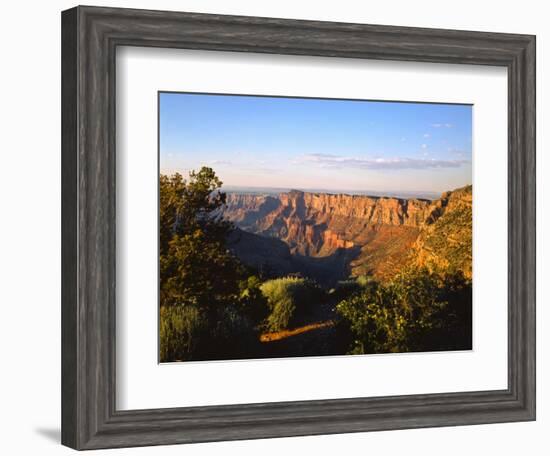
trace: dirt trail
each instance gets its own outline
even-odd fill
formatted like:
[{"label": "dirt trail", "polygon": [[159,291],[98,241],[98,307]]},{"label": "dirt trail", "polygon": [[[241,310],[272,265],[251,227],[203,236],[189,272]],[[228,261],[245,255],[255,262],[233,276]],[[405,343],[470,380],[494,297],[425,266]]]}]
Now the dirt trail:
[{"label": "dirt trail", "polygon": [[328,299],[318,305],[301,326],[295,328],[261,334],[260,339],[261,343],[262,357],[291,357],[337,355],[346,354],[350,342],[341,337],[334,309],[336,304],[335,299]]},{"label": "dirt trail", "polygon": [[300,327],[289,330],[285,330],[274,332],[261,334],[260,338],[261,342],[270,342],[279,340],[305,333],[314,330],[322,328],[326,328],[334,326],[335,322],[332,320],[327,320],[308,324]]}]

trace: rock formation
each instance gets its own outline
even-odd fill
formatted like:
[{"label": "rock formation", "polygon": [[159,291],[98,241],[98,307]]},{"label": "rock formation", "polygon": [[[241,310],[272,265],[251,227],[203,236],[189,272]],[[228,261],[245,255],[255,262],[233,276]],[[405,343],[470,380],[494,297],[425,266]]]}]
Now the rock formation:
[{"label": "rock formation", "polygon": [[338,194],[304,192],[293,190],[276,196],[232,193],[228,194],[223,216],[246,232],[264,237],[278,239],[286,244],[292,257],[301,259],[303,264],[326,264],[334,267],[335,258],[345,258],[347,270],[340,273],[358,275],[373,275],[379,277],[389,277],[406,264],[411,263],[431,267],[444,267],[458,269],[471,276],[471,185],[462,189],[444,193],[441,198],[433,201],[422,199],[406,199]]}]

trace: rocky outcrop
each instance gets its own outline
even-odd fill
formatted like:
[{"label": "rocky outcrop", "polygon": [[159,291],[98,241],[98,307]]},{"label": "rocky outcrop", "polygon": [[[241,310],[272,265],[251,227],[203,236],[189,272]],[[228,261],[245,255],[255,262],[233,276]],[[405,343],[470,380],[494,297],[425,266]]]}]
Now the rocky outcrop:
[{"label": "rocky outcrop", "polygon": [[345,249],[354,247],[354,242],[348,240],[342,239],[338,233],[335,233],[329,229],[324,232],[323,237],[324,237],[323,242],[329,249],[336,249],[343,248]]},{"label": "rocky outcrop", "polygon": [[441,198],[433,202],[430,215],[426,221],[420,234],[415,242],[412,255],[413,263],[419,266],[424,266],[432,270],[442,270],[452,272],[462,272],[466,278],[472,279],[472,185],[450,192],[444,193]]},{"label": "rocky outcrop", "polygon": [[331,254],[337,249],[363,245],[380,226],[387,226],[419,228],[430,213],[430,202],[426,200],[389,198],[346,195],[342,194],[308,193],[297,191],[293,191],[277,196],[228,194],[224,215],[242,229],[258,234],[274,237],[285,241],[294,253],[311,256],[326,256]]},{"label": "rocky outcrop", "polygon": [[[356,275],[364,274],[385,277],[392,275],[410,261],[412,251],[418,258],[417,265],[454,265],[464,270],[468,261],[471,275],[471,187],[444,193],[441,198],[433,201],[422,199],[407,199],[340,194],[312,193],[293,190],[276,196],[228,193],[223,215],[246,232],[283,241],[288,247],[291,255],[307,258],[323,259],[336,255],[346,250],[355,252],[346,256],[349,261],[349,273]],[[458,247],[443,258],[439,253],[445,240],[443,236],[448,237],[450,243],[456,243]],[[464,229],[455,227],[459,220],[455,217],[460,210],[464,213],[459,217]],[[464,233],[469,229],[469,237]],[[465,223],[469,217],[470,224]]]},{"label": "rocky outcrop", "polygon": [[253,232],[258,231],[255,227],[259,222],[280,206],[280,200],[275,197],[265,195],[245,194],[230,193],[226,195],[226,205],[224,209],[224,217],[232,221],[238,226],[248,231]]}]

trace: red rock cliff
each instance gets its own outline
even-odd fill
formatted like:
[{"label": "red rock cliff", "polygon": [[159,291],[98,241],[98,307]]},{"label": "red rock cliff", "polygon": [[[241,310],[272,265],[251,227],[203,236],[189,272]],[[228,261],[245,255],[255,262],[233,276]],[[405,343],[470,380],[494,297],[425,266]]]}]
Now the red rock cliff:
[{"label": "red rock cliff", "polygon": [[[293,191],[275,196],[228,193],[224,216],[241,228],[249,232],[282,240],[288,245],[292,254],[315,258],[328,257],[336,253],[352,249],[354,254],[350,272],[357,274],[370,274],[388,277],[410,260],[411,252],[417,252],[419,258],[436,258],[430,261],[422,259],[421,264],[452,264],[459,253],[451,252],[442,259],[438,252],[440,248],[434,246],[439,239],[438,234],[443,232],[463,250],[468,248],[468,238],[459,233],[451,221],[455,218],[458,208],[462,209],[466,220],[469,216],[471,232],[471,187],[444,193],[441,198],[433,201],[421,199],[406,199]],[[471,261],[471,244],[469,258],[464,257],[463,264]]]},{"label": "red rock cliff", "polygon": [[430,202],[425,200],[356,196],[342,194],[308,193],[296,191],[281,193],[278,197],[246,194],[229,194],[227,198],[227,207],[224,215],[239,226],[252,232],[278,238],[286,242],[294,253],[310,256],[328,256],[338,249],[364,245],[381,226],[400,227],[416,229],[423,224],[430,212]]}]

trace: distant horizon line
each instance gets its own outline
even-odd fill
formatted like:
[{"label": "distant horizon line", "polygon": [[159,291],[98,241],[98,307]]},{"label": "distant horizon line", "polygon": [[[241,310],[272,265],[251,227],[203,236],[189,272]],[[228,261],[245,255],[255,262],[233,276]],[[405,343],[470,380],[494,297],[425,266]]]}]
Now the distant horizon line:
[{"label": "distant horizon line", "polygon": [[[468,183],[454,188],[439,191],[431,190],[382,190],[366,189],[360,190],[339,188],[334,189],[315,187],[285,186],[287,187],[267,186],[241,185],[231,184],[222,184],[221,190],[235,192],[236,189],[242,193],[271,193],[287,193],[291,191],[299,191],[307,193],[345,194],[349,195],[368,196],[373,196],[382,197],[380,196],[397,197],[402,196],[407,198],[417,196],[415,197],[426,199],[432,199],[432,197],[440,197],[444,192],[452,191],[472,185],[472,183]],[[160,172],[160,175],[173,175],[177,172],[167,173]]]},{"label": "distant horizon line", "polygon": [[473,184],[465,184],[465,185],[439,192],[438,191],[416,190],[401,190],[403,191],[391,190],[384,191],[380,190],[357,190],[335,189],[309,188],[285,187],[267,187],[245,186],[229,185],[220,187],[220,190],[229,193],[254,193],[258,194],[265,193],[269,194],[288,193],[295,191],[305,193],[324,194],[375,197],[383,197],[403,199],[408,199],[412,198],[433,200],[439,198],[442,194],[464,188]]},{"label": "distant horizon line", "polygon": [[[227,185],[222,185],[222,188],[231,189],[249,189],[258,190],[263,189],[287,191],[317,192],[339,192],[354,193],[358,192],[362,193],[367,192],[374,192],[379,193],[387,191],[383,190],[366,189],[360,190],[340,188],[335,189],[316,187],[285,186],[284,187],[272,186],[237,185],[231,184]],[[391,193],[401,192],[402,193],[440,193],[436,191],[424,190],[390,190]]]}]

